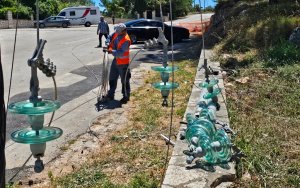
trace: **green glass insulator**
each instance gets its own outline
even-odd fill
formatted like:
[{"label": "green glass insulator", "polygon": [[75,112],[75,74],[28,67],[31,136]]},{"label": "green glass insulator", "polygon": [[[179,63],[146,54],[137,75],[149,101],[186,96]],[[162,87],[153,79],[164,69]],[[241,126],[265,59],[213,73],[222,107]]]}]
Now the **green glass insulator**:
[{"label": "green glass insulator", "polygon": [[47,113],[52,112],[60,108],[60,103],[57,101],[48,100],[44,99],[44,100],[37,102],[30,102],[29,100],[25,101],[17,102],[9,104],[8,108],[10,112],[18,114],[33,115],[41,115]]},{"label": "green glass insulator", "polygon": [[207,93],[203,95],[203,98],[206,99],[210,99],[216,96],[221,93],[221,89],[217,88],[218,89],[214,89],[212,93]]},{"label": "green glass insulator", "polygon": [[162,90],[170,90],[175,89],[179,87],[179,84],[177,83],[169,82],[163,83],[165,82],[155,82],[157,83],[153,83],[152,85],[155,89]]},{"label": "green glass insulator", "polygon": [[230,159],[232,155],[231,148],[231,142],[229,138],[223,129],[221,129],[217,131],[214,137],[214,141],[218,141],[220,144],[220,148],[217,152],[216,150],[218,161],[218,162],[222,163],[224,162],[228,162]]},{"label": "green glass insulator", "polygon": [[209,82],[203,82],[199,84],[199,87],[206,88],[212,87],[218,84],[219,80],[215,79],[211,79]]},{"label": "green glass insulator", "polygon": [[201,118],[209,120],[210,122],[214,122],[216,119],[215,111],[211,109],[205,108],[203,109],[201,109],[199,116],[199,118]]},{"label": "green glass insulator", "polygon": [[18,143],[29,144],[38,144],[45,143],[49,141],[54,140],[58,138],[62,135],[63,132],[62,129],[55,127],[47,127],[37,131],[30,129],[24,129],[18,130],[12,133],[11,136],[12,140]]},{"label": "green glass insulator", "polygon": [[201,119],[195,119],[195,120],[192,125],[189,125],[188,123],[188,127],[186,137],[188,139],[190,139],[195,136],[194,135],[192,135],[200,129],[202,129],[208,136],[212,137],[215,133],[216,130],[213,124],[209,121],[205,119],[199,118]]},{"label": "green glass insulator", "polygon": [[178,70],[178,67],[176,66],[174,66],[174,68],[171,66],[163,67],[165,66],[152,66],[151,69],[158,72],[164,72],[171,73]]},{"label": "green glass insulator", "polygon": [[205,156],[203,157],[208,163],[213,164],[217,163],[218,159],[217,158],[216,153],[211,146],[211,140],[206,139],[205,141],[203,140],[199,140],[199,146],[200,144],[202,148],[205,152]]}]

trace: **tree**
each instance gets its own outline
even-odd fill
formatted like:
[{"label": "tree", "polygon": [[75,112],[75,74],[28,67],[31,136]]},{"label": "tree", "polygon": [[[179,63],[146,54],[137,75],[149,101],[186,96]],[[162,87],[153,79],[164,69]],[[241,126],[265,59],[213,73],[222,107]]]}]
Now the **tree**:
[{"label": "tree", "polygon": [[148,9],[148,5],[146,0],[135,0],[134,6],[134,10],[137,12],[142,15],[144,11],[146,11]]},{"label": "tree", "polygon": [[106,7],[105,8],[104,12],[105,11],[106,11],[108,15],[115,15],[117,17],[123,17],[123,16],[125,12],[125,8],[120,4],[122,4],[122,0],[111,0],[113,1],[105,0],[100,0],[100,6]]}]

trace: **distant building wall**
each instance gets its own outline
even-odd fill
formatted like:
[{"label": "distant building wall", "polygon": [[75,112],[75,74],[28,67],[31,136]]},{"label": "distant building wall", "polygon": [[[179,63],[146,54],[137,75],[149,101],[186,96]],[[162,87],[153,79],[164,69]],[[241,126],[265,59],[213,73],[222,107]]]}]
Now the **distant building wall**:
[{"label": "distant building wall", "polygon": [[[8,29],[15,28],[16,26],[16,22],[17,20],[15,19],[13,19],[12,13],[13,12],[9,11],[7,13],[7,20],[0,20],[0,29]],[[33,16],[31,16],[31,20],[29,20],[19,19],[18,22],[18,28],[29,28],[34,26],[33,20]]]}]

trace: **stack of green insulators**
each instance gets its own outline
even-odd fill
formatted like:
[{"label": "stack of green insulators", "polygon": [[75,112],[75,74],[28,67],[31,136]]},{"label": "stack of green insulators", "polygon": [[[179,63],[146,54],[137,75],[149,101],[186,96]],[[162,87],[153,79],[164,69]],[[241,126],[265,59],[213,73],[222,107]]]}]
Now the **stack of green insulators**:
[{"label": "stack of green insulators", "polygon": [[179,84],[178,83],[170,82],[165,82],[167,83],[161,82],[155,82],[157,83],[153,83],[152,85],[155,89],[162,90],[170,90],[175,89],[179,87]]},{"label": "stack of green insulators", "polygon": [[212,87],[218,84],[219,80],[215,79],[212,79],[208,82],[203,82],[198,85],[203,88],[207,88]]},{"label": "stack of green insulators", "polygon": [[174,68],[171,66],[165,66],[167,67],[161,66],[152,66],[151,69],[158,72],[163,72],[170,73],[178,70],[178,67],[176,66],[174,66]]},{"label": "stack of green insulators", "polygon": [[[212,122],[208,119],[210,115],[209,109],[204,109],[200,114],[200,118],[194,118],[191,114],[187,114],[186,118],[188,123],[186,131],[185,137],[189,144],[190,145],[194,145],[194,148],[201,147],[204,153],[204,158],[208,163],[215,164],[219,162],[228,162],[231,156],[231,144],[230,140],[224,131],[225,130],[217,130]],[[218,147],[213,146],[213,142],[219,143]],[[198,141],[197,143],[194,143],[193,140],[194,137],[196,137]]]},{"label": "stack of green insulators", "polygon": [[211,99],[216,96],[220,94],[221,93],[221,89],[217,88],[218,89],[213,89],[213,91],[214,92],[210,93],[209,92],[203,95],[203,98],[206,99]]},{"label": "stack of green insulators", "polygon": [[[42,100],[37,102],[24,101],[13,103],[10,104],[8,108],[10,112],[18,114],[22,114],[30,116],[30,120],[33,122],[35,118],[38,119],[42,117],[42,120],[45,113],[53,112],[59,108],[60,108],[60,103],[57,101],[46,100]],[[38,130],[28,129],[21,129],[16,131],[11,134],[12,140],[19,143],[30,144],[38,144],[47,142],[56,139],[61,136],[63,132],[60,128],[52,127],[46,127],[48,128],[43,128]],[[40,125],[41,127],[44,125]]]}]

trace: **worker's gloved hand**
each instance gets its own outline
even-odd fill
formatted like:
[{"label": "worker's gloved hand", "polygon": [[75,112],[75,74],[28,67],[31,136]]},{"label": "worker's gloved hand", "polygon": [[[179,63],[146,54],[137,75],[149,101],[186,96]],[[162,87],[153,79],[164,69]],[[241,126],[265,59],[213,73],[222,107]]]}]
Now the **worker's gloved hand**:
[{"label": "worker's gloved hand", "polygon": [[108,48],[107,47],[103,47],[103,52],[107,52],[108,50]]},{"label": "worker's gloved hand", "polygon": [[110,38],[109,37],[105,40],[105,44],[108,46],[110,43]]}]

